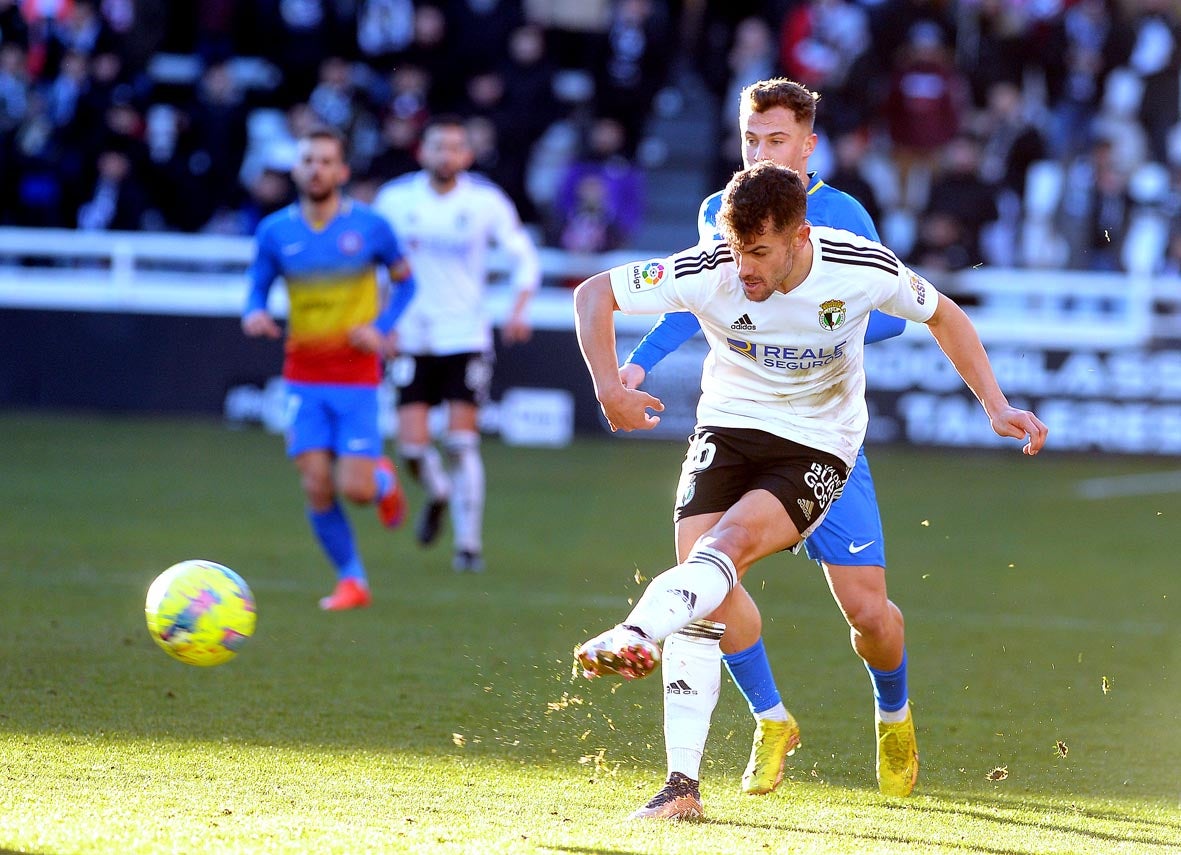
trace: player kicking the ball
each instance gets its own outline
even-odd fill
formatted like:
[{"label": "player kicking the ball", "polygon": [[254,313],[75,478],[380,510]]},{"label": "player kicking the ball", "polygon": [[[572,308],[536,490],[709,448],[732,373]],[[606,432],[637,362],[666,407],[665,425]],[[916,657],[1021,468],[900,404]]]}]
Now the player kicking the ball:
[{"label": "player kicking the ball", "polygon": [[[717,221],[724,241],[701,245],[668,258],[627,265],[596,275],[580,285],[575,294],[576,332],[602,408],[613,430],[651,429],[659,420],[660,400],[622,384],[615,361],[614,310],[635,314],[690,311],[698,317],[711,350],[703,369],[696,429],[683,465],[675,512],[678,564],[655,578],[624,622],[577,647],[575,655],[587,678],[613,673],[629,678],[647,676],[661,659],[660,642],[694,622],[724,614],[728,598],[751,566],[762,557],[796,546],[819,526],[850,475],[868,423],[863,364],[864,332],[873,309],[925,324],[983,406],[997,435],[1028,439],[1024,452],[1035,455],[1044,445],[1047,428],[1033,413],[1010,406],[998,385],[979,337],[961,308],[904,265],[884,246],[845,231],[807,224],[805,186],[795,170],[764,161],[737,173],[724,190]],[[887,749],[913,783],[919,762],[911,723]],[[749,315],[749,328],[737,334],[731,324]]]}]

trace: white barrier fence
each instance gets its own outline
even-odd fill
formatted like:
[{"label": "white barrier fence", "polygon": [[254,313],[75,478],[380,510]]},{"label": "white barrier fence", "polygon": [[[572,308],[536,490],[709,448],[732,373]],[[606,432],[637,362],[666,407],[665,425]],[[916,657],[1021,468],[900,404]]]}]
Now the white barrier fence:
[{"label": "white barrier fence", "polygon": [[[253,253],[250,238],[206,235],[98,232],[46,229],[0,228],[0,307],[204,316],[235,316],[240,312],[246,289],[244,274]],[[932,278],[935,285],[964,302],[986,343],[1027,343],[1047,347],[1140,347],[1157,338],[1181,338],[1181,280],[1155,276],[1023,269],[974,269]],[[601,255],[577,255],[546,247],[541,252],[542,267],[548,284],[570,283],[621,262],[664,254],[659,251],[627,250]],[[534,324],[541,329],[570,329],[573,323],[569,287],[544,287],[534,303]],[[494,313],[507,311],[509,295],[494,283],[489,291]],[[648,329],[649,318],[620,319],[621,329]],[[285,306],[281,287],[273,291],[274,309],[282,314]],[[505,259],[494,257],[495,272],[505,273]]]}]

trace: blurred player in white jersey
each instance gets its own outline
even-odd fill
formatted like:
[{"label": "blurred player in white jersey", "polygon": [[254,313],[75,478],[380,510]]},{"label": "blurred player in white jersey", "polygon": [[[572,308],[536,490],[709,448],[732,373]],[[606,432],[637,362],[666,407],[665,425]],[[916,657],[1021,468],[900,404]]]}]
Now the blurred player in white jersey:
[{"label": "blurred player in white jersey", "polygon": [[[496,245],[509,256],[515,297],[501,332],[506,345],[524,341],[532,335],[527,313],[530,298],[541,282],[537,252],[508,196],[488,179],[468,172],[474,154],[462,119],[444,116],[433,119],[424,131],[418,157],[423,170],[399,177],[380,188],[373,207],[395,227],[414,271],[419,288],[397,327],[399,356],[391,372],[398,391],[398,437],[400,453],[429,496],[417,521],[416,536],[424,546],[437,540],[445,511],[450,507],[454,541],[453,568],[458,572],[481,572],[484,568],[482,535],[485,494],[484,468],[479,450],[478,412],[490,389],[493,360],[492,320],[487,309],[485,291],[489,250]],[[429,409],[444,402],[448,405],[448,425],[442,443],[448,463],[431,442]]]},{"label": "blurred player in white jersey", "polygon": [[[761,558],[796,546],[820,526],[855,465],[868,422],[863,361],[866,328],[873,309],[925,324],[982,405],[997,435],[1029,439],[1023,451],[1035,455],[1044,445],[1047,427],[1032,413],[1011,406],[1000,389],[976,330],[962,310],[878,243],[842,230],[807,223],[805,186],[797,171],[765,160],[736,174],[724,190],[717,222],[723,241],[702,244],[670,257],[626,265],[590,278],[575,291],[576,331],[602,408],[613,430],[651,429],[659,420],[660,400],[623,382],[615,362],[614,310],[635,314],[690,311],[699,319],[710,348],[703,370],[696,429],[683,465],[675,513],[678,564],[653,579],[624,622],[577,647],[576,658],[588,678],[614,673],[630,679],[648,675],[661,660],[660,641],[720,611],[748,569]],[[909,709],[887,757],[913,783],[919,764]],[[702,815],[696,783],[670,778],[664,790],[682,818]]]}]

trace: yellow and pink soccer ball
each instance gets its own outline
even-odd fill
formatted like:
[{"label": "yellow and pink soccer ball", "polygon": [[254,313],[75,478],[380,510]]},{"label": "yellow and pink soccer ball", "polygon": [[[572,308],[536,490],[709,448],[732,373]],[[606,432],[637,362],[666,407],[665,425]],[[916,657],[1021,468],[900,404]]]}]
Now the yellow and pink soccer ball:
[{"label": "yellow and pink soccer ball", "polygon": [[154,580],[147,593],[145,612],[149,632],[157,644],[176,660],[199,667],[217,665],[232,659],[252,635],[256,625],[256,607],[252,592],[241,576],[223,565],[207,560],[196,559],[183,561],[168,568]]}]

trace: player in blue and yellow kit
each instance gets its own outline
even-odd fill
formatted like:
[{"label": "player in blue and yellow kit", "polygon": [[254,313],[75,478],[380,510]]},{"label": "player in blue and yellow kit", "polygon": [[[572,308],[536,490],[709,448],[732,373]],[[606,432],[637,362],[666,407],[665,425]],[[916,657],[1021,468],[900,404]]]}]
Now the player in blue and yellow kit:
[{"label": "player in blue and yellow kit", "polygon": [[[745,793],[758,794],[771,791],[780,783],[784,761],[800,742],[798,725],[783,704],[761,639],[761,617],[750,595],[739,585],[711,620],[700,621],[669,637],[664,644],[665,728],[669,767],[668,784],[633,818],[675,818],[700,814],[699,767],[720,678],[715,662],[719,653],[756,718],[754,745],[741,785]],[[878,743],[877,772],[882,793],[909,795],[917,776],[918,756],[909,706],[902,613],[886,594],[884,538],[872,477],[862,448],[839,501],[835,502],[818,530],[803,542],[808,555],[822,566],[834,598],[850,626],[852,645],[869,672],[875,698]],[[744,166],[768,159],[807,176],[807,218],[810,223],[844,229],[876,241],[880,237],[863,205],[806,170],[817,141],[813,128],[818,94],[783,78],[755,82],[742,91],[740,109]],[[663,315],[619,369],[623,383],[637,388],[651,368],[701,329],[693,313],[680,312]],[[873,311],[866,333],[867,344],[901,334],[906,321]],[[699,211],[699,235],[704,242],[716,239],[715,220],[722,201],[720,191],[705,199]],[[695,691],[685,692],[679,683],[686,683]]]},{"label": "player in blue and yellow kit", "polygon": [[[252,337],[280,338],[283,332],[266,308],[272,282],[282,276],[290,299],[283,371],[288,398],[287,452],[298,469],[307,504],[307,517],[318,541],[337,571],[338,581],[332,594],[320,600],[321,609],[336,610],[368,606],[371,600],[367,576],[347,517],[337,499],[337,493],[358,504],[376,504],[381,523],[391,528],[401,524],[407,505],[392,462],[384,455],[378,417],[378,391],[383,359],[395,355],[394,325],[414,294],[415,285],[397,240],[387,221],[365,206],[342,195],[349,177],[344,139],[334,131],[320,128],[300,138],[292,176],[299,193],[298,201],[261,221],[256,234],[256,255],[249,272],[251,286],[242,320],[243,332]],[[391,287],[387,290],[378,270],[387,270]]]}]

